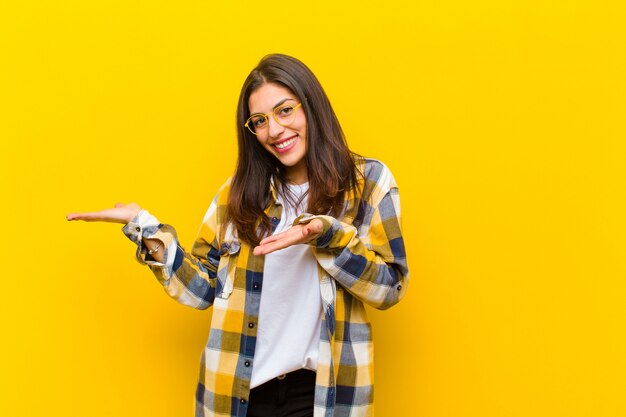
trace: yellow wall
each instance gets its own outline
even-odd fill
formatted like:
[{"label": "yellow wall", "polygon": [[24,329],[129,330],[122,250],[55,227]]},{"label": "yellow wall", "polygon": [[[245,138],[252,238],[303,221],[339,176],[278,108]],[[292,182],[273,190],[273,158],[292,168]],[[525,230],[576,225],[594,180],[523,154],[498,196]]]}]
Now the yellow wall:
[{"label": "yellow wall", "polygon": [[114,224],[66,223],[66,212],[102,208],[118,202],[136,201],[178,229],[181,241],[189,247],[213,193],[234,168],[234,110],[244,77],[262,56],[273,51],[293,54],[308,64],[326,87],[354,150],[387,162],[400,184],[411,277],[409,294],[400,305],[386,312],[372,311],[376,341],[377,417],[626,416],[626,243],[625,49],[624,8],[621,1],[542,1],[462,0],[266,2],[154,1],[16,1],[0,5],[0,161],[2,208],[2,275],[0,366],[0,416],[191,416],[200,353],[207,337],[210,314],[182,307],[167,297],[150,273],[133,260],[133,246]]}]

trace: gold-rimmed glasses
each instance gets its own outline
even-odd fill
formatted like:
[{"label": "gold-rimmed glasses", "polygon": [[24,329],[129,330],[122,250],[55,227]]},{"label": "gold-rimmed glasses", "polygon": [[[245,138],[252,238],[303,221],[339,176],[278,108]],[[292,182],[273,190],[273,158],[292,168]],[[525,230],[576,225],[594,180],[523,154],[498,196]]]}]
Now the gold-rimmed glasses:
[{"label": "gold-rimmed glasses", "polygon": [[[271,114],[276,122],[282,126],[288,127],[295,120],[296,114],[296,110],[301,106],[301,102],[295,105],[285,104],[274,108]],[[270,114],[256,113],[249,117],[244,125],[249,131],[255,135],[263,134],[268,127]]]}]

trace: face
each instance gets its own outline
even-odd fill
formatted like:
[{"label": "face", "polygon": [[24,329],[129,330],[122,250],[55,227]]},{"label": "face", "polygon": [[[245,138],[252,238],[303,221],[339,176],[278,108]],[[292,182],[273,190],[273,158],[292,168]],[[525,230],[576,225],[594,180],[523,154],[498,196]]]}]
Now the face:
[{"label": "face", "polygon": [[295,106],[302,101],[288,89],[277,84],[267,83],[259,87],[250,95],[248,104],[251,115],[257,113],[270,115],[268,119],[268,125],[263,129],[258,131],[256,138],[265,149],[279,160],[286,168],[288,180],[299,184],[307,181],[306,158],[307,141],[306,132],[306,116],[301,104],[295,111],[295,118],[286,126],[279,124],[272,114],[275,109],[286,105]]}]

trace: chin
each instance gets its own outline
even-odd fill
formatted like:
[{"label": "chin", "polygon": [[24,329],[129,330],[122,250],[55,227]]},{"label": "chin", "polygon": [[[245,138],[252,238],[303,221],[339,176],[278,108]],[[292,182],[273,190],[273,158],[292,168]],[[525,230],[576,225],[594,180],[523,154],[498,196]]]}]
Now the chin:
[{"label": "chin", "polygon": [[284,166],[289,167],[293,167],[297,165],[301,162],[303,158],[295,159],[295,160],[291,158],[287,159],[283,159],[279,158],[278,159]]}]

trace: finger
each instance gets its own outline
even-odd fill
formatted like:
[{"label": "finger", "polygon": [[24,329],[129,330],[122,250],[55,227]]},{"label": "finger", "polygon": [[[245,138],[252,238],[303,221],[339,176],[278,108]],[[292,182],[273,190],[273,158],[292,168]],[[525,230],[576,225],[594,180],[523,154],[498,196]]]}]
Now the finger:
[{"label": "finger", "polygon": [[277,235],[275,239],[270,242],[261,242],[259,246],[257,246],[253,252],[255,254],[267,254],[287,247],[292,245],[295,239],[285,234],[281,234],[282,236]]},{"label": "finger", "polygon": [[80,220],[84,214],[85,213],[70,213],[66,215],[66,219],[69,221],[74,220]]},{"label": "finger", "polygon": [[274,241],[270,242],[261,242],[257,248],[260,248],[255,252],[253,251],[254,254],[266,254],[282,249],[295,245],[304,243],[308,240],[304,231],[304,229],[300,229],[300,230],[292,228],[278,236]]},{"label": "finger", "polygon": [[260,245],[254,248],[253,253],[256,256],[261,255],[265,255],[284,248],[285,246],[282,245],[278,243],[272,243],[270,244],[266,244]]},{"label": "finger", "polygon": [[116,208],[120,208],[124,207],[124,204],[122,203],[117,203],[113,206]]},{"label": "finger", "polygon": [[94,216],[95,217],[93,212],[86,212],[84,213],[71,213],[66,216],[66,217],[68,221],[75,220],[91,221],[94,220]]},{"label": "finger", "polygon": [[299,226],[294,226],[282,232],[266,237],[259,243],[264,244],[273,242],[287,238],[291,238],[291,237],[300,235],[299,230],[303,227],[298,225]]},{"label": "finger", "polygon": [[256,246],[253,250],[253,255],[257,256],[261,255],[265,255],[272,252],[271,247],[268,245],[258,245],[260,246]]},{"label": "finger", "polygon": [[269,236],[261,240],[260,243],[261,245],[273,242],[281,238],[281,235],[285,232]]}]

